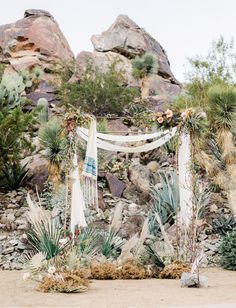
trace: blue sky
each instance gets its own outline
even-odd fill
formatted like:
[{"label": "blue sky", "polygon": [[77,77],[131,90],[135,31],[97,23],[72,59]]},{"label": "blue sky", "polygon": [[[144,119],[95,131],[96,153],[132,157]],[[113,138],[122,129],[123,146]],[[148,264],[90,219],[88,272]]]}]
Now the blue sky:
[{"label": "blue sky", "polygon": [[114,21],[119,14],[126,14],[132,19],[141,27],[145,28],[152,36],[158,40],[167,52],[171,65],[172,70],[177,78],[183,82],[185,68],[186,58],[197,55],[206,55],[212,41],[222,35],[228,40],[236,36],[236,0],[159,0],[87,0],[85,1],[77,0],[1,0],[0,20],[2,24],[13,22],[23,17],[24,9],[31,8],[37,8],[48,10],[53,15],[67,39],[76,56],[81,50],[93,50],[90,38],[93,34],[98,34],[107,29]]}]

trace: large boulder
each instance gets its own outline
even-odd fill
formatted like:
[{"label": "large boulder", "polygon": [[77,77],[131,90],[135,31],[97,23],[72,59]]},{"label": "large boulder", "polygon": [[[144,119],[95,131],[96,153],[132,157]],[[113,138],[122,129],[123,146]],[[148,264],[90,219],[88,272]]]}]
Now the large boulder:
[{"label": "large boulder", "polygon": [[122,71],[125,83],[129,85],[134,87],[138,87],[139,85],[138,81],[132,76],[132,66],[130,60],[128,59],[124,56],[120,54],[113,52],[93,52],[83,51],[78,54],[78,55],[76,59],[77,68],[77,72],[76,76],[77,77],[73,76],[72,80],[75,78],[79,80],[79,78],[80,80],[85,72],[88,63],[91,63],[94,67],[98,67],[102,72],[107,72],[111,64],[116,63],[116,70],[118,71]]},{"label": "large boulder", "polygon": [[62,62],[72,61],[74,57],[66,39],[60,29],[57,23],[49,12],[41,10],[35,10],[26,10],[23,19],[19,20],[14,23],[0,26],[0,62],[9,64],[17,71],[25,69],[30,69],[36,66],[40,66],[47,72],[53,71],[55,63]]},{"label": "large boulder", "polygon": [[125,15],[119,15],[115,21],[108,30],[103,32],[99,35],[93,35],[91,39],[94,47],[96,51],[103,52],[112,51],[123,55],[129,58],[133,58],[137,55],[142,55],[146,52],[152,53],[156,58],[158,62],[159,71],[160,75],[164,76],[165,78],[169,78],[176,82],[176,81],[170,69],[170,64],[165,51],[161,45],[149,34],[142,28],[141,28],[133,21],[129,17]]}]

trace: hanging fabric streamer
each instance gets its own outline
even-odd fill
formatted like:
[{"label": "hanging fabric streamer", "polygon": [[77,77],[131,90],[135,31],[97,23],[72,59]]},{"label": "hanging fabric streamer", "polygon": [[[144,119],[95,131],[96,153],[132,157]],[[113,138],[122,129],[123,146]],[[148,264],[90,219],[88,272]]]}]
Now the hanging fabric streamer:
[{"label": "hanging fabric streamer", "polygon": [[178,156],[179,179],[179,186],[180,208],[180,219],[183,224],[187,227],[189,227],[191,222],[193,212],[193,192],[191,172],[191,148],[190,135],[188,131],[184,130],[180,137],[180,144]]},{"label": "hanging fabric streamer", "polygon": [[[158,138],[170,132],[169,128],[168,130],[151,133],[142,134],[136,135],[127,135],[129,136],[107,134],[99,133],[97,131],[97,138],[99,139],[111,141],[122,142],[133,142],[144,141],[150,139]],[[78,127],[77,129],[77,133],[80,134],[80,131],[83,135],[88,136],[89,134],[89,130],[85,128],[81,127]]]},{"label": "hanging fabric streamer", "polygon": [[[132,137],[132,142],[143,141],[153,138],[154,135],[159,137],[159,139],[149,143],[140,146],[132,147],[118,145],[114,143],[104,141],[100,138],[97,137],[97,147],[106,150],[114,152],[135,153],[139,153],[149,151],[159,147],[164,144],[172,138],[175,134],[177,130],[177,127],[172,128],[172,129],[161,132],[160,132],[153,134],[148,134],[148,139],[146,135],[147,134],[135,136],[124,136],[108,135],[106,139],[115,142],[121,142],[121,140],[126,140],[119,137]],[[89,142],[90,135],[90,133],[88,137],[88,132],[84,131],[86,130],[81,130],[81,128],[78,128],[77,131],[78,135],[84,140]],[[99,134],[96,135],[99,136]],[[152,137],[149,136],[152,135]],[[129,142],[131,142],[130,139]]]},{"label": "hanging fabric streamer", "polygon": [[97,123],[95,119],[92,119],[89,130],[86,154],[84,164],[83,176],[84,178],[84,196],[86,205],[91,205],[95,207],[95,209],[98,209],[98,202],[97,181],[97,128],[96,130]]},{"label": "hanging fabric streamer", "polygon": [[87,225],[85,218],[84,212],[85,208],[84,200],[80,183],[79,171],[78,166],[78,161],[77,156],[78,155],[74,154],[73,161],[73,169],[70,174],[70,177],[72,181],[71,194],[71,231],[74,236],[75,228],[76,226],[81,227],[86,227]]}]

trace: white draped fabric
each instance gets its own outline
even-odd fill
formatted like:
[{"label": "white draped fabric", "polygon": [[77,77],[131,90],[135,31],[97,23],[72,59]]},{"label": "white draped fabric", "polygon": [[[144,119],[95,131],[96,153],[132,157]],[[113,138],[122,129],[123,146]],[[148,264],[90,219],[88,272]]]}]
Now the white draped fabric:
[{"label": "white draped fabric", "polygon": [[[161,132],[160,132],[153,134],[148,134],[141,135],[133,136],[122,136],[110,135],[102,134],[103,139],[108,138],[106,139],[115,142],[124,142],[124,139],[119,137],[131,137],[132,142],[143,141],[147,140],[151,138],[155,135],[155,137],[159,136],[160,138],[159,139],[149,143],[140,146],[132,147],[118,145],[110,142],[103,141],[103,140],[99,138],[99,133],[97,133],[97,146],[98,148],[114,152],[135,153],[147,152],[148,151],[152,150],[161,146],[171,139],[175,134],[177,130],[177,127],[172,128],[172,129]],[[89,137],[88,135],[88,131],[83,130],[85,129],[78,128],[77,131],[78,134],[83,140],[88,141]],[[152,137],[149,136],[151,135]]]},{"label": "white draped fabric", "polygon": [[180,144],[178,156],[178,160],[179,182],[179,186],[180,208],[180,219],[183,224],[187,227],[191,224],[192,214],[193,207],[192,209],[193,197],[192,181],[191,172],[191,147],[190,134],[185,129],[180,136]]},{"label": "white draped fabric", "polygon": [[[91,200],[96,200],[96,207],[97,205],[97,187],[95,187],[97,176],[97,148],[113,152],[136,153],[144,152],[152,150],[161,146],[171,139],[176,134],[177,126],[168,130],[147,134],[127,136],[114,135],[97,133],[96,128],[96,121],[93,120],[90,127],[90,130],[80,127],[77,128],[77,135],[87,142],[87,148],[83,174],[84,174],[84,187],[85,203],[84,203],[79,181],[78,173],[78,168],[73,172],[73,176],[76,179],[73,185],[72,189],[71,230],[74,230],[74,226],[77,224],[80,226],[86,226],[86,223],[83,212],[84,208],[84,204],[91,204]],[[178,158],[179,160],[179,184],[180,206],[180,216],[182,223],[189,227],[192,215],[192,188],[190,164],[191,164],[191,151],[190,136],[188,132],[184,131],[181,135],[181,141]],[[130,147],[132,146],[116,145],[120,142],[124,143],[144,141],[158,138],[158,139],[148,143],[138,146]],[[79,191],[80,192],[75,194],[75,191]]]},{"label": "white draped fabric", "polygon": [[[117,135],[98,133],[97,131],[97,138],[110,141],[123,142],[132,142],[145,141],[145,140],[157,138],[166,134],[169,133],[170,130],[164,130],[166,131],[161,131],[147,134],[133,135],[124,136],[122,135]],[[80,132],[87,136],[89,135],[89,130],[81,127],[78,127],[77,130],[78,135]]]},{"label": "white draped fabric", "polygon": [[72,181],[71,194],[71,231],[74,236],[75,228],[76,226],[81,227],[86,227],[87,225],[85,218],[84,212],[85,206],[84,200],[80,183],[79,172],[78,166],[77,155],[75,154],[73,158],[73,169],[70,174],[70,177]]}]

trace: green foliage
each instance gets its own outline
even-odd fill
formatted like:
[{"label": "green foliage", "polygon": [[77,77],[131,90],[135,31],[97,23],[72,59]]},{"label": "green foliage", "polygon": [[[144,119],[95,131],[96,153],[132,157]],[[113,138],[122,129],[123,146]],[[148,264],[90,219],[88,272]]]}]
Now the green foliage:
[{"label": "green foliage", "polygon": [[152,242],[154,241],[150,241],[146,243],[145,244],[145,248],[149,256],[152,260],[155,265],[159,268],[164,268],[165,266],[165,265],[158,253],[154,243]]},{"label": "green foliage", "polygon": [[25,183],[30,180],[30,177],[27,176],[28,173],[27,164],[26,164],[22,166],[19,164],[15,162],[9,162],[6,167],[2,169],[2,174],[3,178],[0,177],[1,185],[1,186],[6,188],[12,190],[16,189],[22,186],[24,186]]},{"label": "green foliage", "polygon": [[210,118],[212,125],[218,129],[225,129],[230,130],[235,127],[236,121],[236,90],[231,86],[215,85],[208,90],[208,98],[210,109]]},{"label": "green foliage", "polygon": [[94,228],[89,226],[86,228],[82,229],[78,237],[78,247],[81,254],[87,255],[96,254],[94,253],[98,250],[97,245],[98,247],[99,234],[98,230],[97,230]]},{"label": "green foliage", "polygon": [[65,146],[65,139],[63,135],[62,134],[62,127],[59,121],[54,119],[46,123],[46,125],[40,128],[39,134],[39,138],[40,142],[45,149],[45,157],[49,160],[50,164],[58,166],[60,166],[64,156]]},{"label": "green foliage", "polygon": [[37,107],[39,108],[38,119],[41,124],[48,122],[49,114],[49,108],[47,99],[43,98],[40,98],[37,103]]},{"label": "green foliage", "polygon": [[30,155],[33,148],[31,144],[30,136],[25,134],[27,130],[29,130],[34,120],[34,116],[33,113],[24,113],[19,106],[12,109],[14,110],[8,109],[0,109],[0,176],[1,180],[0,182],[0,186],[6,188],[15,189],[24,184],[24,180],[26,180],[26,172],[27,174],[26,166],[21,166],[20,162],[22,158],[26,155]]},{"label": "green foliage", "polygon": [[235,218],[231,215],[227,217],[228,216],[221,215],[217,215],[219,216],[215,218],[212,223],[212,227],[214,232],[222,236],[225,236],[228,232],[232,232],[235,227],[236,227],[236,223]]},{"label": "green foliage", "polygon": [[78,107],[80,106],[83,111],[95,114],[96,115],[111,113],[112,114],[121,114],[126,106],[133,101],[138,94],[136,89],[130,88],[126,86],[124,81],[123,72],[116,68],[117,63],[115,62],[111,64],[106,72],[101,71],[99,68],[88,62],[85,73],[80,83],[69,83],[63,84],[61,88],[58,90],[60,99],[62,100],[64,105]]},{"label": "green foliage", "polygon": [[186,102],[188,107],[208,107],[207,93],[209,88],[214,85],[218,84],[223,85],[228,84],[232,84],[236,79],[235,71],[236,63],[236,54],[234,51],[234,46],[233,41],[227,43],[222,36],[217,41],[213,41],[211,48],[208,54],[205,58],[200,56],[193,58],[188,59],[189,61],[190,67],[186,76],[187,82],[186,86],[187,94],[188,95],[184,95],[184,99],[183,98],[179,99],[183,104],[184,100]]},{"label": "green foliage", "polygon": [[152,187],[152,196],[154,205],[149,215],[149,230],[151,234],[157,235],[159,232],[159,226],[157,222],[155,216],[156,212],[160,217],[163,225],[170,222],[176,214],[179,202],[178,180],[176,171],[171,171],[167,173],[160,173],[160,185]]},{"label": "green foliage", "polygon": [[138,56],[136,57],[132,60],[133,76],[138,79],[141,79],[151,74],[156,74],[158,70],[156,61],[153,55],[151,54],[146,53],[141,57]]},{"label": "green foliage", "polygon": [[36,251],[37,252],[41,252],[46,254],[46,259],[48,260],[54,257],[63,251],[65,247],[60,244],[60,239],[62,239],[63,235],[63,229],[58,227],[53,221],[45,222],[46,221],[42,221],[34,224],[34,226],[28,231],[27,235],[29,247]]},{"label": "green foliage", "polygon": [[117,233],[117,232],[111,229],[112,230],[100,232],[102,233],[100,234],[101,246],[101,252],[104,256],[108,258],[111,257],[116,257],[120,254],[121,250],[121,246],[122,247],[124,243],[120,236]]},{"label": "green foliage", "polygon": [[221,256],[220,261],[220,265],[225,269],[232,270],[236,270],[236,230],[232,230],[234,231],[227,233],[227,235],[223,238],[222,243],[220,247],[220,252]]}]

